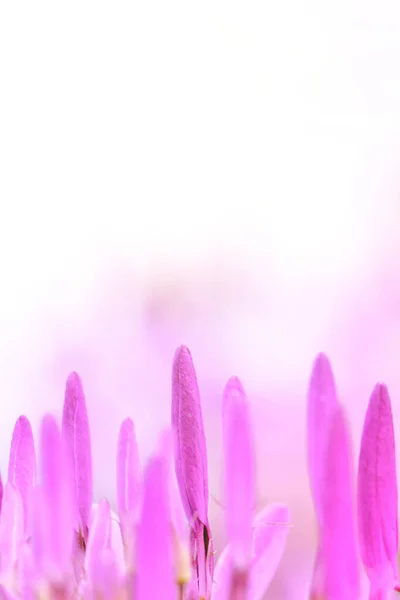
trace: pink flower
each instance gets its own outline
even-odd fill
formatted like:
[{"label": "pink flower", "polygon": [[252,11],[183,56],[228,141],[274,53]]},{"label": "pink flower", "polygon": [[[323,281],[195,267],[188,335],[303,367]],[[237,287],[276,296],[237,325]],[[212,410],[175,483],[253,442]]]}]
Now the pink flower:
[{"label": "pink flower", "polygon": [[358,599],[360,592],[360,571],[359,558],[356,534],[354,497],[355,497],[352,456],[350,438],[347,423],[342,407],[338,406],[332,418],[328,435],[328,443],[325,457],[324,486],[321,492],[321,549],[324,561],[324,587],[325,597],[329,600]]},{"label": "pink flower", "polygon": [[206,444],[198,384],[190,351],[185,346],[181,346],[176,352],[173,365],[172,380],[172,427],[174,436],[175,462],[176,473],[182,502],[191,527],[191,546],[195,575],[195,579],[198,583],[198,591],[201,599],[209,600],[211,593],[211,587],[213,576],[213,547],[210,526],[208,520],[208,470]]},{"label": "pink flower", "polygon": [[385,385],[377,384],[372,393],[366,414],[362,436],[358,472],[358,509],[361,555],[371,586],[371,598],[378,599],[386,597],[388,591],[394,587],[397,581],[398,521],[397,515],[398,501],[394,431],[391,404],[389,394]]},{"label": "pink flower", "polygon": [[278,505],[267,506],[254,518],[253,514],[256,494],[256,476],[253,434],[250,412],[250,405],[238,377],[232,377],[226,385],[223,400],[223,428],[226,510],[226,525],[228,537],[228,543],[216,566],[212,598],[216,600],[261,600],[272,579],[281,559],[286,542],[290,515],[287,507]]},{"label": "pink flower", "polygon": [[307,445],[310,482],[316,514],[319,521],[321,521],[321,507],[324,482],[325,458],[328,442],[328,435],[332,418],[338,406],[335,381],[329,359],[321,352],[316,358],[313,365],[308,390],[307,417]]},{"label": "pink flower", "polygon": [[250,408],[240,381],[233,377],[228,382],[225,388],[223,403],[223,428],[226,510],[226,523],[228,538],[230,545],[231,570],[230,598],[239,600],[247,597],[249,582],[249,572],[252,556],[252,531],[253,511],[255,504],[255,463],[250,412]]},{"label": "pink flower", "polygon": [[141,469],[137,444],[135,435],[134,424],[130,418],[126,418],[121,425],[118,441],[117,456],[117,507],[119,519],[124,545],[126,561],[130,571],[134,572],[135,552],[135,545],[136,529],[139,517],[141,496]]},{"label": "pink flower", "polygon": [[70,465],[65,444],[57,423],[52,415],[46,415],[42,420],[40,432],[40,462],[41,484],[36,486],[34,495],[33,514],[32,554],[35,566],[37,581],[32,583],[40,588],[61,590],[65,593],[72,593],[73,587],[71,576],[71,558],[73,554],[74,524],[74,491],[71,486]]},{"label": "pink flower", "polygon": [[[84,394],[79,376],[73,372],[67,379],[62,428],[51,414],[43,416],[38,441],[38,474],[36,478],[36,454],[31,427],[26,417],[18,418],[12,437],[7,482],[1,495],[0,534],[0,597],[12,600],[32,599],[95,600],[262,600],[281,561],[292,525],[290,510],[285,504],[270,504],[255,514],[257,499],[256,447],[250,403],[238,378],[232,377],[221,394],[225,505],[227,545],[219,555],[215,567],[211,525],[208,516],[208,478],[206,438],[196,374],[189,350],[182,345],[175,354],[172,372],[172,427],[162,432],[158,444],[142,470],[134,425],[130,417],[123,420],[115,443],[117,515],[105,497],[93,504],[90,429]],[[314,363],[308,393],[308,464],[319,538],[310,597],[327,600],[360,600],[360,567],[350,431],[343,407],[339,403],[329,358],[320,353]],[[397,491],[393,424],[388,393],[384,386],[377,386],[372,394],[363,430],[358,475],[358,515],[361,556],[371,583],[371,600],[382,600],[397,581]]]},{"label": "pink flower", "polygon": [[36,463],[35,450],[32,429],[29,421],[25,416],[21,416],[17,421],[14,428],[11,445],[8,472],[8,481],[20,492],[23,509],[24,529],[25,535],[29,535],[29,521],[30,519],[29,510],[33,488],[36,482]]},{"label": "pink flower", "polygon": [[144,492],[142,513],[138,531],[137,562],[137,575],[135,600],[152,600],[158,598],[162,598],[166,600],[175,600],[177,593],[175,585],[171,528],[171,520],[168,489],[168,471],[165,457],[157,455],[150,459],[145,471],[144,480]]},{"label": "pink flower", "polygon": [[334,379],[329,360],[324,354],[319,354],[314,362],[308,390],[308,461],[310,482],[319,530],[319,546],[317,550],[310,593],[312,599],[342,600],[347,597],[356,600],[359,596],[359,565],[355,522],[353,471],[350,437],[343,409],[338,403]]},{"label": "pink flower", "polygon": [[84,393],[79,375],[72,372],[67,379],[62,424],[62,433],[70,460],[70,469],[72,476],[75,527],[81,538],[86,542],[88,533],[88,523],[93,493],[91,448],[89,424]]}]

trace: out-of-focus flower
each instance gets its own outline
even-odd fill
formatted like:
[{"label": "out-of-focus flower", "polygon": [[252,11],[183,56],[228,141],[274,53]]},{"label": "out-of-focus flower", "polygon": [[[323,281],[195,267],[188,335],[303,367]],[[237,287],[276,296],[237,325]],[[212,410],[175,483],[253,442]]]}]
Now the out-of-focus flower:
[{"label": "out-of-focus flower", "polygon": [[328,441],[325,459],[324,484],[321,494],[321,549],[324,563],[324,574],[323,581],[324,597],[330,600],[343,600],[347,598],[359,599],[360,591],[360,567],[356,536],[354,495],[353,465],[350,438],[344,411],[339,405],[332,417],[328,437]]},{"label": "out-of-focus flower", "polygon": [[38,588],[41,594],[52,596],[56,594],[65,595],[72,594],[74,590],[73,581],[71,577],[71,558],[73,554],[74,526],[74,498],[71,484],[70,467],[65,444],[57,423],[52,415],[46,415],[42,421],[40,432],[40,463],[41,484],[36,486],[34,495],[32,549],[37,581],[32,582],[34,588]]},{"label": "out-of-focus flower", "polygon": [[229,599],[234,600],[245,600],[248,594],[249,586],[249,576],[252,554],[252,530],[253,510],[255,503],[255,464],[249,404],[240,381],[233,376],[225,387],[223,403],[223,430],[226,508],[226,523],[228,538],[230,545],[230,559],[231,569],[229,587]]},{"label": "out-of-focus flower", "polygon": [[[309,384],[307,402],[307,450],[310,484],[319,530],[319,538],[321,538],[321,530],[323,518],[323,511],[322,506],[325,487],[326,457],[328,445],[329,430],[332,417],[338,405],[335,382],[329,359],[322,352],[316,358],[313,365]],[[311,585],[311,598],[320,599],[324,594],[324,558],[321,546],[321,539],[319,539],[319,546],[316,554],[313,577]]]},{"label": "out-of-focus flower", "polygon": [[228,539],[228,545],[222,553],[216,566],[212,598],[216,600],[261,600],[278,566],[284,550],[288,530],[289,512],[286,506],[266,506],[254,520],[253,513],[255,502],[255,462],[253,433],[250,415],[250,406],[239,378],[231,377],[225,388],[223,402],[223,428],[226,510],[226,520]]},{"label": "out-of-focus flower", "polygon": [[165,457],[156,454],[149,462],[146,468],[144,479],[144,492],[142,512],[138,532],[136,590],[135,595],[136,600],[144,600],[160,598],[167,600],[174,600],[177,594],[177,589],[175,585],[173,563],[173,553],[168,485],[168,471]]},{"label": "out-of-focus flower", "polygon": [[269,586],[277,570],[285,549],[291,518],[290,511],[286,505],[278,504],[268,505],[258,513],[253,523],[253,555],[250,574],[250,582],[248,598],[252,600],[261,600]]},{"label": "out-of-focus flower", "polygon": [[310,592],[310,600],[341,600],[345,598],[360,599],[360,554],[370,581],[370,600],[386,600],[390,591],[398,588],[397,575],[398,527],[397,517],[398,504],[394,432],[390,399],[386,386],[379,383],[373,390],[365,419],[358,468],[357,509],[360,549],[358,544],[355,521],[353,470],[350,434],[343,407],[338,403],[332,369],[326,356],[320,354],[315,360],[310,381],[308,397],[308,460],[310,481],[319,530],[319,540]]},{"label": "out-of-focus flower", "polygon": [[124,544],[125,557],[129,570],[133,576],[135,565],[135,547],[136,529],[139,517],[141,496],[141,472],[139,456],[133,421],[127,417],[121,424],[118,441],[117,456],[117,507],[121,531]]},{"label": "out-of-focus flower", "polygon": [[[117,515],[105,497],[94,505],[92,495],[92,468],[89,423],[81,381],[75,372],[67,380],[62,429],[52,415],[42,417],[38,448],[38,478],[36,474],[36,454],[31,427],[27,417],[18,418],[12,437],[7,484],[1,492],[0,535],[0,599],[19,600],[261,600],[279,566],[291,525],[290,509],[283,504],[267,505],[255,516],[256,496],[255,446],[250,405],[238,378],[228,380],[222,399],[226,528],[228,543],[219,556],[215,569],[211,528],[208,518],[207,450],[197,379],[189,350],[183,346],[177,350],[173,365],[172,392],[172,428],[162,432],[159,443],[142,472],[133,422],[128,418],[121,423],[116,452]],[[320,536],[316,564],[311,585],[311,597],[320,600],[360,600],[360,564],[356,528],[350,432],[342,406],[338,403],[330,361],[321,353],[314,363],[308,394],[308,450],[310,478]],[[360,525],[361,555],[371,582],[371,600],[382,600],[397,584],[397,493],[393,427],[389,397],[385,386],[377,386],[372,394],[364,426],[358,477],[358,517]]]},{"label": "out-of-focus flower", "polygon": [[388,592],[396,585],[398,574],[397,560],[398,546],[398,501],[394,430],[390,397],[385,385],[377,384],[371,395],[365,419],[361,443],[358,472],[358,512],[361,555],[371,586],[370,598],[378,600],[387,597]]},{"label": "out-of-focus flower", "polygon": [[187,519],[180,496],[174,464],[173,443],[173,439],[172,432],[168,430],[163,432],[161,439],[160,450],[166,461],[168,487],[171,515],[171,521],[173,544],[173,553],[175,577],[176,583],[182,594],[184,590],[188,591],[188,584],[194,588],[197,584],[192,579],[192,565],[193,561],[189,542],[190,538],[190,526]]}]

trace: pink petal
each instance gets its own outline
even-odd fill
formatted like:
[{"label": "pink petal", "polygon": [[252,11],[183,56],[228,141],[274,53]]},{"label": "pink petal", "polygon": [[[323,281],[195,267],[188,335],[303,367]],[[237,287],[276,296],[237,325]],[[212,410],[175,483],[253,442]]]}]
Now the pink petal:
[{"label": "pink petal", "polygon": [[1,513],[2,508],[3,494],[4,491],[3,486],[3,481],[0,472],[0,515]]},{"label": "pink petal", "polygon": [[388,600],[389,596],[388,595],[388,591],[381,588],[376,590],[371,589],[371,590],[369,594],[368,600]]},{"label": "pink petal", "polygon": [[319,543],[315,558],[311,583],[310,590],[310,600],[318,600],[324,597],[325,581],[325,566],[323,552]]},{"label": "pink petal", "polygon": [[365,419],[360,450],[358,474],[358,507],[361,556],[372,586],[378,588],[382,587],[387,590],[394,587],[397,575],[398,526],[397,519],[398,497],[396,471],[395,446],[392,412],[390,399],[386,385],[377,384],[372,393]]},{"label": "pink petal", "polygon": [[46,415],[42,421],[40,435],[40,459],[42,479],[42,488],[35,488],[35,510],[36,530],[34,530],[33,540],[36,548],[36,558],[40,570],[55,582],[63,578],[70,566],[73,538],[72,491],[70,487],[71,478],[69,472],[70,465],[56,421],[51,415]]},{"label": "pink petal", "polygon": [[164,460],[160,457],[153,457],[149,462],[145,471],[144,480],[144,492],[141,519],[138,528],[137,567],[136,594],[134,600],[176,600],[176,587],[174,581],[174,575],[172,549],[172,542],[168,493],[167,469]]},{"label": "pink petal", "polygon": [[111,516],[111,549],[113,552],[118,566],[120,570],[124,570],[126,566],[125,559],[123,541],[120,524],[116,516],[114,516],[112,511]]},{"label": "pink petal", "polygon": [[141,473],[139,456],[133,423],[131,419],[127,418],[121,424],[119,435],[117,453],[117,508],[120,520],[123,537],[127,555],[127,561],[130,567],[133,567],[133,555],[134,529],[137,523],[140,509],[141,481]]},{"label": "pink petal", "polygon": [[111,541],[111,515],[109,503],[106,499],[102,499],[94,512],[94,516],[90,528],[86,550],[85,559],[85,569],[90,583],[95,593],[100,593],[102,586],[102,574],[103,564],[101,558],[102,551],[106,549],[110,549]]},{"label": "pink petal", "polygon": [[176,560],[176,571],[178,584],[183,585],[187,583],[191,577],[189,541],[189,529],[179,494],[175,477],[175,473],[172,473],[170,481],[170,500],[171,514],[174,536],[174,552]]},{"label": "pink petal", "polygon": [[324,485],[321,491],[322,521],[323,525],[321,530],[322,548],[326,568],[325,577],[325,595],[329,600],[358,599],[360,590],[360,579],[358,551],[356,537],[354,502],[354,491],[352,467],[352,457],[349,433],[343,410],[339,405],[333,417],[329,434],[325,462]]},{"label": "pink petal", "polygon": [[172,424],[176,447],[175,460],[178,483],[188,519],[192,521],[194,513],[206,525],[208,517],[208,477],[206,445],[200,398],[196,375],[190,351],[185,346],[181,346],[176,352],[173,365],[172,394]]},{"label": "pink petal", "polygon": [[250,576],[250,588],[248,596],[249,600],[261,600],[269,586],[274,576],[282,558],[286,545],[287,537],[289,533],[290,517],[288,506],[277,504],[266,506],[258,515],[254,523],[255,527],[253,537],[254,558],[253,558]]},{"label": "pink petal", "polygon": [[211,591],[211,585],[213,574],[213,560],[211,534],[208,522],[208,477],[206,444],[199,392],[195,370],[190,352],[185,346],[180,346],[176,352],[174,359],[172,377],[172,425],[174,440],[176,474],[182,501],[187,517],[193,529],[194,534],[193,538],[199,573],[199,588],[200,596],[209,598]]},{"label": "pink petal", "polygon": [[32,546],[33,560],[37,571],[38,579],[45,571],[47,558],[46,554],[48,551],[48,541],[47,539],[51,533],[48,532],[46,513],[47,508],[45,502],[43,487],[42,485],[36,485],[33,491],[32,503],[33,507],[32,532]]},{"label": "pink petal", "polygon": [[276,536],[282,533],[282,537],[285,541],[288,535],[291,523],[291,517],[289,509],[285,504],[269,504],[258,513],[253,522],[253,554],[256,558],[264,554],[265,550],[276,538]]},{"label": "pink petal", "polygon": [[22,498],[19,490],[15,488],[11,482],[7,482],[4,491],[2,512],[0,520],[0,546],[1,568],[1,573],[9,573],[14,569],[18,559],[20,550],[24,540],[24,523]]},{"label": "pink petal", "polygon": [[[286,505],[273,504],[265,507],[256,517],[253,522],[253,553],[247,598],[251,600],[261,600],[274,576],[282,557],[286,544],[290,523],[290,513]],[[231,547],[229,543],[219,557],[215,568],[212,592],[212,600],[228,600],[231,588],[232,558]]]},{"label": "pink petal", "polygon": [[121,588],[121,577],[115,555],[111,548],[104,548],[99,551],[99,555],[97,559],[96,580],[96,590],[97,594],[96,598],[108,599],[121,598],[125,597],[123,593],[119,591]]},{"label": "pink petal", "polygon": [[307,430],[308,462],[310,482],[315,508],[318,520],[320,520],[321,514],[321,499],[320,494],[322,485],[324,466],[324,459],[326,452],[326,446],[331,419],[338,405],[335,383],[330,362],[326,355],[321,353],[315,358],[309,383],[308,396]]},{"label": "pink petal", "polygon": [[24,600],[35,600],[37,596],[35,590],[37,583],[37,575],[35,571],[35,566],[33,558],[32,547],[30,542],[25,541],[21,547],[19,552],[18,565],[18,581],[20,594]]},{"label": "pink petal", "polygon": [[[0,584],[0,599],[3,600],[20,600],[20,597],[15,593],[11,591],[4,586]],[[27,598],[23,600],[28,600],[28,598]]]},{"label": "pink petal", "polygon": [[121,424],[118,443],[117,464],[117,507],[119,514],[128,513],[135,513],[138,511],[140,486],[140,462],[133,421],[127,417]]},{"label": "pink petal", "polygon": [[93,488],[90,432],[85,397],[78,373],[72,372],[67,379],[63,412],[62,427],[62,434],[66,444],[69,457],[72,467],[73,480],[75,484],[75,491],[78,523],[76,525],[86,541],[87,535],[87,529],[92,501]]},{"label": "pink petal", "polygon": [[231,546],[228,544],[221,553],[217,561],[214,573],[214,578],[212,588],[212,600],[228,600],[231,586],[232,566],[232,559]]},{"label": "pink petal", "polygon": [[33,487],[35,483],[36,471],[36,462],[34,442],[31,426],[29,420],[24,416],[20,416],[17,421],[14,428],[11,445],[8,470],[8,481],[12,483],[20,492],[23,504],[25,533],[28,528],[28,518]]},{"label": "pink petal", "polygon": [[228,538],[231,547],[233,566],[239,570],[246,570],[250,563],[252,551],[252,531],[253,509],[255,502],[255,464],[251,421],[249,404],[239,379],[232,377],[225,387],[223,403],[223,429],[226,513],[226,523]]},{"label": "pink petal", "polygon": [[176,577],[177,585],[185,586],[190,581],[192,573],[191,564],[191,555],[189,545],[189,530],[188,521],[183,506],[178,487],[175,470],[173,467],[173,444],[171,430],[165,430],[160,437],[160,453],[165,459],[166,466],[168,473],[167,477],[168,479],[169,497],[173,535],[173,549]]}]

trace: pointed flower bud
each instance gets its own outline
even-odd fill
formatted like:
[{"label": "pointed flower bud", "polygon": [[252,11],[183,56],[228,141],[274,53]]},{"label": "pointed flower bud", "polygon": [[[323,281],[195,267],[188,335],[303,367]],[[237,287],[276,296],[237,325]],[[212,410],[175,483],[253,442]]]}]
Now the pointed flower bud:
[{"label": "pointed flower bud", "polygon": [[[307,399],[307,451],[309,478],[313,501],[318,523],[320,529],[322,522],[322,497],[326,467],[325,463],[329,433],[333,416],[338,406],[336,387],[330,362],[326,354],[320,353],[315,359],[313,365],[309,383]],[[319,539],[311,585],[311,598],[319,599],[323,594],[325,573],[324,568],[324,556],[320,545],[321,541]]]},{"label": "pointed flower bud", "polygon": [[164,457],[156,456],[150,459],[144,474],[144,491],[141,516],[138,528],[137,567],[135,600],[176,600],[176,590],[174,578],[172,547],[171,522],[168,493],[167,470]]},{"label": "pointed flower bud", "polygon": [[210,527],[208,520],[208,473],[206,444],[199,392],[195,370],[190,352],[185,346],[181,346],[176,352],[173,365],[172,380],[172,427],[174,439],[174,450],[176,474],[182,501],[187,517],[192,528],[191,541],[191,551],[197,567],[200,598],[209,600],[213,575],[213,550]]},{"label": "pointed flower bud", "polygon": [[11,445],[8,469],[8,481],[20,492],[23,506],[25,535],[27,534],[29,519],[29,513],[31,506],[33,488],[35,484],[36,474],[36,463],[35,450],[32,429],[29,420],[24,416],[20,416],[17,421],[14,428]]},{"label": "pointed flower bud", "polygon": [[79,375],[74,372],[69,375],[66,385],[62,424],[62,432],[71,465],[70,469],[72,474],[74,486],[73,492],[74,496],[75,528],[87,542],[88,525],[92,500],[93,488],[91,446],[89,424],[84,393]]},{"label": "pointed flower bud", "polygon": [[356,537],[355,512],[354,502],[355,496],[353,477],[353,465],[350,438],[343,408],[339,405],[333,416],[328,437],[322,486],[320,490],[322,523],[321,528],[321,539],[325,570],[324,577],[324,587],[325,597],[331,600],[342,600],[346,598],[358,599],[360,592],[360,577],[358,547]]},{"label": "pointed flower bud", "polygon": [[252,430],[249,405],[242,386],[238,378],[232,377],[225,386],[223,401],[223,434],[226,506],[226,523],[228,538],[231,548],[232,572],[232,598],[240,598],[233,588],[236,584],[241,590],[241,597],[246,598],[247,592],[250,565],[252,554],[252,532],[253,510],[255,503],[255,463]]},{"label": "pointed flower bud", "polygon": [[2,511],[0,521],[0,566],[1,578],[5,583],[7,587],[13,587],[16,575],[16,568],[19,556],[20,549],[24,540],[24,527],[23,504],[20,491],[9,481],[5,486]]},{"label": "pointed flower bud", "polygon": [[394,587],[397,579],[398,519],[397,515],[398,499],[395,452],[395,443],[391,403],[388,391],[385,385],[377,383],[371,395],[365,419],[362,436],[358,470],[358,509],[361,556],[371,584],[371,593],[378,597],[379,593],[385,594]]},{"label": "pointed flower bud", "polygon": [[56,585],[64,585],[66,575],[70,572],[72,551],[73,533],[73,523],[71,477],[69,471],[70,465],[58,425],[52,415],[47,415],[42,419],[40,434],[40,470],[42,478],[42,485],[35,488],[35,499],[33,530],[34,553],[38,572],[45,579]]},{"label": "pointed flower bud", "polygon": [[121,423],[118,441],[117,456],[117,509],[120,521],[122,535],[124,542],[125,553],[128,570],[133,570],[134,566],[134,555],[135,531],[140,512],[141,492],[141,472],[139,456],[133,421],[129,417]]},{"label": "pointed flower bud", "polygon": [[309,383],[307,409],[307,445],[309,476],[313,499],[318,520],[320,520],[321,506],[321,492],[324,475],[324,462],[329,431],[332,417],[337,408],[338,403],[335,383],[331,366],[329,360],[325,354],[321,353],[315,358]]}]

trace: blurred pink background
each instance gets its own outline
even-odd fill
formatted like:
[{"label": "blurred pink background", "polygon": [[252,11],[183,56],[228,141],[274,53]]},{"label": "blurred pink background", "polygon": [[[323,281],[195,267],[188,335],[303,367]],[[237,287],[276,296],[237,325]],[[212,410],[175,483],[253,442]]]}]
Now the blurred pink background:
[{"label": "blurred pink background", "polygon": [[394,0],[284,3],[207,1],[195,4],[141,0],[135,4],[71,2],[61,8],[50,2],[0,7],[0,265],[0,386],[1,394],[0,465],[4,474],[13,424],[20,412],[29,415],[36,430],[43,411],[61,412],[65,378],[72,368],[81,374],[86,392],[93,438],[96,498],[114,496],[116,438],[120,421],[128,414],[134,419],[144,461],[154,445],[160,428],[169,422],[171,361],[176,346],[183,342],[191,348],[199,378],[208,443],[211,493],[210,511],[219,551],[224,541],[221,481],[221,393],[228,376],[239,375],[252,402],[258,454],[259,506],[268,501],[287,501],[294,515],[286,554],[267,598],[306,598],[315,540],[315,528],[305,465],[305,394],[312,360],[321,349],[331,357],[339,390],[352,426],[355,458],[367,400],[376,380],[386,382],[392,395],[394,415],[400,431],[400,270],[400,168],[400,8]]}]

